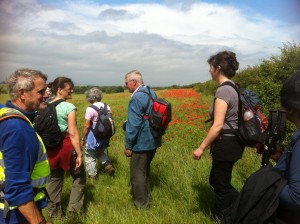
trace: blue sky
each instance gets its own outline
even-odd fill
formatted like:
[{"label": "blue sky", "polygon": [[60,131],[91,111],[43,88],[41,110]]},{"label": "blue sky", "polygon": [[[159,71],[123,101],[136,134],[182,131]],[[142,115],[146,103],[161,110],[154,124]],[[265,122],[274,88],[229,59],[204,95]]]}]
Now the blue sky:
[{"label": "blue sky", "polygon": [[1,0],[0,5],[0,53],[1,81],[16,69],[22,67],[27,67],[40,70],[49,75],[49,81],[60,75],[65,75],[73,79],[76,85],[123,85],[125,73],[133,69],[138,69],[143,73],[146,84],[154,86],[182,85],[206,81],[210,79],[209,69],[206,61],[209,56],[221,50],[230,50],[235,52],[240,63],[240,69],[258,64],[263,60],[279,54],[283,43],[295,41],[300,43],[300,25],[299,16],[295,13],[300,11],[300,0],[234,0],[224,1],[220,0],[154,1],[115,1],[71,0],[65,1],[51,0]]}]

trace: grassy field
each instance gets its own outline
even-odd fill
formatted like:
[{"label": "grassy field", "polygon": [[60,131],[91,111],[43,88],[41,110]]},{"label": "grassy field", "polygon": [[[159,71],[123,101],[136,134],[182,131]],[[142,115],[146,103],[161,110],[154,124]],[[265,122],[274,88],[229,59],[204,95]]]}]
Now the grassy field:
[{"label": "grassy field", "polygon": [[[214,198],[214,193],[208,182],[208,178],[211,165],[211,159],[208,148],[200,161],[193,160],[192,154],[206,134],[210,124],[203,123],[208,117],[208,110],[212,99],[201,96],[192,89],[157,90],[158,95],[167,99],[172,103],[173,119],[167,132],[163,138],[164,143],[158,150],[151,167],[152,202],[150,210],[137,210],[133,207],[130,194],[129,171],[129,159],[124,156],[124,133],[121,127],[127,115],[127,107],[130,97],[130,93],[108,94],[104,95],[103,100],[111,107],[117,127],[117,133],[112,137],[108,153],[116,169],[116,178],[101,173],[98,180],[94,181],[88,180],[86,188],[85,209],[87,215],[74,219],[51,220],[55,223],[85,223],[89,224],[106,223],[130,224],[135,223],[143,224],[186,223],[210,224],[211,223],[220,223],[212,217]],[[247,177],[253,172],[259,168],[261,157],[255,154],[254,149],[247,149],[244,154],[243,159],[238,162],[234,169],[233,176],[233,184],[237,189],[241,189]],[[82,95],[74,95],[71,101],[78,107],[78,127],[81,134],[82,132],[85,109],[89,104]],[[67,174],[63,195],[63,209],[67,206],[71,183],[71,179]],[[0,101],[2,104],[8,96],[0,94]]]}]

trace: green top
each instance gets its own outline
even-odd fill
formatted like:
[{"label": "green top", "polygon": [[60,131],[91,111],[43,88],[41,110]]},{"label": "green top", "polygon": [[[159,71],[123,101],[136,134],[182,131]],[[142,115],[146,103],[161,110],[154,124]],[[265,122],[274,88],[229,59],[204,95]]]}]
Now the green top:
[{"label": "green top", "polygon": [[77,108],[72,103],[66,102],[60,102],[56,107],[58,123],[59,126],[61,131],[63,132],[67,130],[68,128],[68,116],[73,110],[77,110]]}]

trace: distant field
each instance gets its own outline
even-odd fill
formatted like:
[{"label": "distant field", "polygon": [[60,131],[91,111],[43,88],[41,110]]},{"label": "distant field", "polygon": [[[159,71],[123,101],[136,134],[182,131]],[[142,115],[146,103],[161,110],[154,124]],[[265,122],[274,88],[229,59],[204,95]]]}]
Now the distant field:
[{"label": "distant field", "polygon": [[0,92],[0,102],[1,104],[5,103],[8,98],[9,100],[9,98],[8,94],[1,94]]},{"label": "distant field", "polygon": [[[124,156],[124,133],[121,127],[127,116],[127,106],[131,93],[105,94],[103,100],[111,107],[118,130],[111,140],[108,152],[116,169],[115,179],[101,173],[98,180],[94,182],[88,181],[86,188],[85,208],[86,215],[77,219],[52,220],[55,224],[70,223],[86,223],[90,224],[107,223],[130,224],[135,223],[144,224],[176,224],[191,223],[204,224],[219,223],[211,215],[213,208],[214,196],[213,191],[208,182],[208,178],[211,165],[211,160],[208,149],[200,161],[193,160],[192,154],[206,134],[210,124],[203,123],[207,119],[208,110],[212,99],[204,98],[192,89],[157,90],[158,95],[167,99],[172,103],[173,113],[173,119],[165,136],[163,146],[158,151],[152,163],[151,174],[152,195],[153,199],[150,210],[144,211],[135,209],[132,204],[130,192],[129,173],[129,159]],[[261,158],[250,149],[245,152],[243,159],[237,163],[233,173],[233,185],[239,189],[243,186],[246,178],[253,172],[258,169]],[[70,102],[74,103],[78,109],[77,118],[79,130],[82,134],[85,110],[89,103],[85,101],[84,95],[74,95]],[[63,194],[63,208],[66,209],[72,179],[66,174],[66,182]],[[7,95],[1,95],[1,104],[7,99]]]}]

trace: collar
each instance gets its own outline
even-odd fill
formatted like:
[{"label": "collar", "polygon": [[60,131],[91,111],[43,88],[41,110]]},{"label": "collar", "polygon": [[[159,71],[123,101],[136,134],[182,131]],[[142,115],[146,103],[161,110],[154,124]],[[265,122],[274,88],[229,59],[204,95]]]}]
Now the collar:
[{"label": "collar", "polygon": [[6,107],[13,108],[19,111],[25,115],[32,123],[34,119],[34,118],[36,114],[35,112],[29,112],[25,111],[18,107],[14,105],[11,101],[12,100],[7,100],[6,104],[5,105]]},{"label": "collar", "polygon": [[146,85],[142,84],[139,86],[138,86],[132,94],[131,97],[133,97],[133,95],[142,87]]}]

